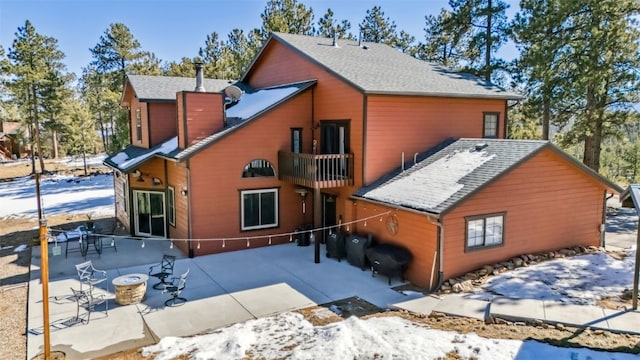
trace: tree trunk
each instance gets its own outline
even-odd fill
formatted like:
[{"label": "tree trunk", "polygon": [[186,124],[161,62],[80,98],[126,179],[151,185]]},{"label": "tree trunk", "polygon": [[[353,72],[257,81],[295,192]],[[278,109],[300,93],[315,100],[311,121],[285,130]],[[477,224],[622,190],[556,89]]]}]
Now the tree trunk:
[{"label": "tree trunk", "polygon": [[550,116],[551,118],[550,113],[551,111],[550,106],[550,99],[547,93],[545,92],[543,96],[543,108],[542,131],[542,139],[545,140],[549,140]]},{"label": "tree trunk", "polygon": [[31,89],[33,98],[32,106],[33,104],[33,117],[35,140],[38,152],[38,156],[40,165],[41,172],[45,172],[45,167],[43,158],[42,154],[42,150],[40,134],[38,115],[37,106],[37,100],[36,93],[35,84],[31,84]]},{"label": "tree trunk", "polygon": [[600,163],[600,157],[603,126],[603,114],[598,109],[593,87],[589,86],[587,90],[586,117],[585,122],[587,135],[585,135],[583,163],[590,168],[597,172],[599,171]]},{"label": "tree trunk", "polygon": [[491,52],[492,40],[491,36],[492,26],[492,0],[488,0],[487,5],[487,20],[486,35],[485,33],[486,38],[485,61],[485,80],[491,81]]},{"label": "tree trunk", "polygon": [[52,158],[56,159],[59,157],[58,148],[57,132],[56,130],[52,130]]}]

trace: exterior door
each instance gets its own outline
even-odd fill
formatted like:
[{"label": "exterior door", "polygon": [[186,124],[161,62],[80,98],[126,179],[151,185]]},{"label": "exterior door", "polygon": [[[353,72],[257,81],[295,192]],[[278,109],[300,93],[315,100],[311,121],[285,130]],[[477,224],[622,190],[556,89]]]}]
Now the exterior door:
[{"label": "exterior door", "polygon": [[[349,153],[349,121],[321,121],[321,143],[320,150],[321,154],[336,154],[343,155]],[[341,179],[349,176],[348,171],[349,165],[344,157],[329,157],[322,160],[319,165],[321,180],[332,180]]]},{"label": "exterior door", "polygon": [[[323,194],[323,227],[328,227],[333,226],[337,224],[336,219],[336,195]],[[335,227],[330,229],[332,230],[327,229],[323,231],[323,243],[325,243],[330,233],[335,233],[339,230]]]},{"label": "exterior door", "polygon": [[134,209],[135,235],[142,236],[151,236],[166,237],[166,223],[165,200],[165,193],[158,192],[134,190]]},{"label": "exterior door", "polygon": [[349,152],[349,146],[348,142],[349,136],[349,125],[348,121],[323,121],[321,124],[321,154],[345,154]]}]

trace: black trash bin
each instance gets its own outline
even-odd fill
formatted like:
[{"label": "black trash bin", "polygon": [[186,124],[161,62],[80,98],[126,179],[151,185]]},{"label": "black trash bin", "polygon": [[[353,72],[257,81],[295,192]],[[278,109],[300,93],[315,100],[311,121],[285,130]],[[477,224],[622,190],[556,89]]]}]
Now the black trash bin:
[{"label": "black trash bin", "polygon": [[339,232],[337,233],[333,233],[329,235],[326,240],[327,257],[336,258],[340,262],[341,259],[346,257],[345,235]]},{"label": "black trash bin", "polygon": [[313,228],[311,224],[303,224],[298,227],[294,236],[298,246],[309,246],[310,244],[310,238],[311,232],[309,231]]},{"label": "black trash bin", "polygon": [[364,271],[367,266],[367,260],[365,255],[366,249],[372,246],[372,236],[370,235],[367,237],[355,235],[350,235],[347,239],[345,243],[346,247],[347,259],[350,264],[359,267]]}]

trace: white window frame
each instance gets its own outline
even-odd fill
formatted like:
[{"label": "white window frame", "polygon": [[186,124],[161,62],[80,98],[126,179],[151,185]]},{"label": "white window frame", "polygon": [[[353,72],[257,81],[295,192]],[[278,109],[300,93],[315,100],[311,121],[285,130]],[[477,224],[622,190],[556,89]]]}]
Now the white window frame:
[{"label": "white window frame", "polygon": [[173,186],[168,186],[167,189],[167,211],[168,213],[167,220],[171,226],[175,227],[176,225],[175,201],[175,190]]},{"label": "white window frame", "polygon": [[[485,112],[483,115],[483,138],[498,138],[499,134],[500,114],[497,112]],[[492,121],[496,121],[488,127],[495,132],[492,134],[487,133],[487,127],[489,121],[494,122]]]},{"label": "white window frame", "polygon": [[[279,225],[279,193],[278,188],[271,188],[267,189],[245,190],[240,192],[241,211],[240,215],[241,219],[241,230],[243,231],[278,227]],[[244,209],[245,203],[244,199],[245,195],[256,194],[262,194],[265,193],[274,193],[274,223],[266,224],[262,224],[251,226],[246,226],[244,222],[245,222],[245,207]]]},{"label": "white window frame", "polygon": [[[473,250],[501,246],[504,244],[505,224],[505,217],[506,213],[496,213],[484,215],[467,217],[465,223],[465,250]],[[499,238],[496,234],[498,229],[495,225],[499,225]],[[491,232],[487,231],[489,227],[491,227]],[[488,233],[494,234],[487,237]],[[476,229],[472,229],[472,225],[476,227]]]}]

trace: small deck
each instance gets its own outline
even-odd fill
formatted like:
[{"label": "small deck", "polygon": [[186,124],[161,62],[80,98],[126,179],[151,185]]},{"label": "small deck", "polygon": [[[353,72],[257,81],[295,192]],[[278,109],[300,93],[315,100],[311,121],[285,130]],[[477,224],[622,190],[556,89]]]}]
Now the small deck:
[{"label": "small deck", "polygon": [[353,172],[354,166],[354,154],[321,154],[317,155],[313,154],[284,152],[278,152],[279,164],[279,177],[281,180],[305,187],[318,189],[335,188],[347,186],[353,186],[354,182]]}]

